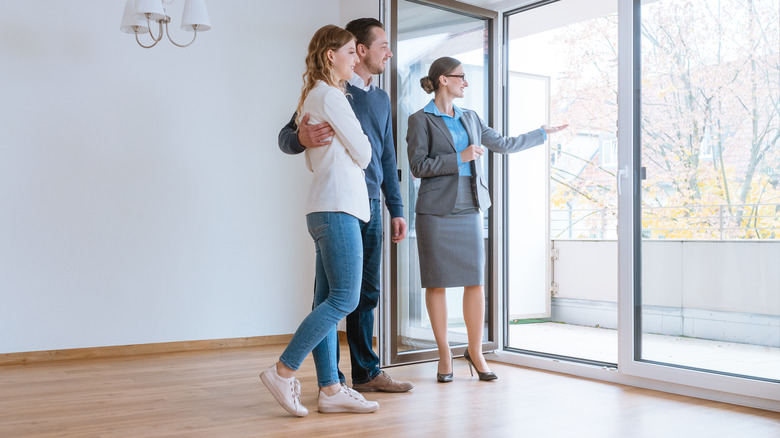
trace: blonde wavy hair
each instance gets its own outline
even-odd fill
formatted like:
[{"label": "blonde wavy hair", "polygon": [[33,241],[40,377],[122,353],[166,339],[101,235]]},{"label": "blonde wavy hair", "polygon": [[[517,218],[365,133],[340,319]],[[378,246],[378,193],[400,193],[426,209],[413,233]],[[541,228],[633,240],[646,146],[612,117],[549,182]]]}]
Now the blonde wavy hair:
[{"label": "blonde wavy hair", "polygon": [[316,31],[310,42],[305,62],[306,69],[303,75],[303,85],[297,111],[297,124],[300,125],[300,120],[303,116],[302,110],[305,99],[318,81],[323,81],[328,85],[340,88],[346,93],[345,81],[339,79],[334,70],[333,65],[328,58],[328,51],[336,51],[356,38],[349,31],[334,25],[326,25]]}]

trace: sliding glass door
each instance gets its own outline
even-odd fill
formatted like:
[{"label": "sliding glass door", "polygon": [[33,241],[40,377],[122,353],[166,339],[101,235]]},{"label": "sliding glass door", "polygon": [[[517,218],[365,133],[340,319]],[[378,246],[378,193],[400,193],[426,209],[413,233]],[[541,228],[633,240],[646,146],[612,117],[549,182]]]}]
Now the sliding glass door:
[{"label": "sliding glass door", "polygon": [[[430,100],[417,85],[433,59],[446,54],[463,60],[471,83],[462,106],[477,110],[486,121],[511,136],[548,124],[569,123],[570,129],[552,136],[545,147],[508,157],[491,156],[487,163],[495,204],[485,216],[487,263],[485,346],[492,349],[502,340],[501,360],[697,396],[777,409],[780,402],[780,103],[780,0],[555,0],[500,2],[507,9],[500,24],[493,13],[447,0],[395,0],[391,8],[395,57],[390,90],[394,100],[398,162],[409,230],[408,239],[391,249],[389,320],[382,338],[386,365],[426,360],[437,357],[419,282],[414,220],[415,181],[409,173],[405,142],[407,117]],[[449,310],[452,347],[459,354],[465,342],[458,291],[452,290]],[[500,49],[495,46],[496,25],[504,36]],[[601,365],[577,368],[573,362]]]},{"label": "sliding glass door", "polygon": [[643,3],[641,42],[641,161],[647,174],[641,185],[641,290],[639,301],[637,359],[683,368],[780,382],[780,143],[780,0],[663,0]]},{"label": "sliding glass door", "polygon": [[[678,384],[678,391],[719,399],[725,393],[726,399],[775,409],[780,401],[780,104],[780,0],[624,0],[583,2],[562,0],[531,3],[505,13],[505,125],[512,136],[542,121],[571,124],[569,130],[551,139],[545,162],[529,170],[508,158],[505,173],[505,350],[524,353],[511,361],[559,369],[549,358],[570,363],[560,368],[572,373],[571,362],[601,363],[624,382],[661,388],[668,383]],[[522,267],[548,264],[531,240],[515,239],[546,214],[549,237],[549,283],[539,286]],[[544,186],[550,187],[546,210],[534,196]],[[540,169],[550,168],[545,178]],[[512,180],[526,181],[515,187]]]},{"label": "sliding glass door", "polygon": [[619,240],[620,326],[631,330],[619,333],[619,369],[628,375],[754,398],[750,403],[775,407],[780,399],[780,183],[780,105],[780,0],[620,0],[620,42],[620,55],[619,136],[620,236]]},{"label": "sliding glass door", "polygon": [[617,362],[617,187],[616,182],[617,154],[617,0],[562,0],[540,3],[507,12],[504,19],[505,53],[505,126],[508,135],[519,135],[545,124],[556,125],[569,124],[568,129],[549,137],[547,145],[507,156],[504,174],[506,311],[505,316],[505,349],[556,358],[588,362],[614,367]]},{"label": "sliding glass door", "polygon": [[[436,345],[426,311],[425,292],[420,285],[414,208],[420,182],[411,175],[407,154],[406,133],[408,116],[425,106],[434,97],[425,93],[420,86],[420,79],[426,75],[432,62],[442,56],[450,56],[462,61],[469,85],[463,99],[458,99],[454,104],[476,111],[486,122],[491,120],[492,58],[494,12],[445,1],[433,2],[399,0],[391,2],[392,43],[395,55],[392,59],[392,96],[395,112],[397,155],[405,217],[409,227],[406,239],[393,247],[389,258],[393,261],[390,275],[389,318],[390,324],[385,333],[384,349],[391,365],[436,358]],[[465,326],[462,315],[462,288],[448,288],[447,293],[450,343],[458,354],[466,344]],[[486,348],[495,348],[494,335],[494,305],[492,283],[490,279],[486,285],[486,321],[485,338]],[[486,254],[491,255],[491,218],[486,212],[484,221]],[[492,257],[488,256],[485,268],[486,278],[491,278]]]}]

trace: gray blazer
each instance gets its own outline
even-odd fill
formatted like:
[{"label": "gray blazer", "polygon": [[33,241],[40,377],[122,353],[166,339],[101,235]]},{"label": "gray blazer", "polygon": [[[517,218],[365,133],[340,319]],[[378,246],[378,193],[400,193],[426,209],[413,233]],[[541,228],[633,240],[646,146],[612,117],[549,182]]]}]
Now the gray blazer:
[{"label": "gray blazer", "polygon": [[[416,213],[443,215],[451,213],[455,206],[458,190],[458,160],[452,136],[442,117],[427,113],[421,109],[408,118],[407,146],[411,172],[414,176],[422,179],[415,208]],[[469,144],[483,145],[492,152],[505,154],[518,152],[544,143],[544,132],[540,129],[515,137],[505,137],[486,125],[473,110],[464,109],[461,119],[469,138]],[[480,208],[484,212],[491,204],[488,187],[480,157],[479,162],[471,161],[471,184]]]}]

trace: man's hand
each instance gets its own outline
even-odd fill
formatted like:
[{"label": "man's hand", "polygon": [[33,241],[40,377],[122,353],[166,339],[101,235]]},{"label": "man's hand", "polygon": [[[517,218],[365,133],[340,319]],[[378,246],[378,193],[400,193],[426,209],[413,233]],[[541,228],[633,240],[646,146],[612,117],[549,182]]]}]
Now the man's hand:
[{"label": "man's hand", "polygon": [[306,113],[301,120],[299,125],[298,140],[301,145],[308,148],[325,146],[330,144],[335,133],[331,127],[326,121],[318,124],[309,125],[308,123],[310,115]]},{"label": "man's hand", "polygon": [[406,237],[407,227],[407,223],[403,217],[396,217],[391,220],[391,226],[392,232],[391,239],[392,243],[397,243],[401,241]]}]

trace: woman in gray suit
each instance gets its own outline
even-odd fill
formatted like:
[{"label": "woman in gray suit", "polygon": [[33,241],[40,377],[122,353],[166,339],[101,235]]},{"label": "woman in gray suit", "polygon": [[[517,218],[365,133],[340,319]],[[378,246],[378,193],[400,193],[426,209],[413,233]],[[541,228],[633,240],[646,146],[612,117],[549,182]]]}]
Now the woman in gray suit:
[{"label": "woman in gray suit", "polygon": [[415,209],[417,237],[422,287],[426,288],[426,305],[439,352],[437,379],[441,383],[453,381],[452,362],[447,333],[447,312],[445,292],[447,287],[464,287],[463,310],[468,336],[468,347],[464,354],[470,368],[475,367],[480,380],[494,380],[498,377],[489,369],[481,350],[484,321],[484,275],[485,255],[481,212],[487,209],[491,204],[481,159],[485,151],[482,145],[491,151],[504,154],[518,152],[545,143],[548,134],[563,130],[567,125],[552,127],[546,126],[517,137],[505,137],[486,125],[474,111],[457,107],[453,103],[454,99],[463,97],[468,83],[461,63],[454,58],[442,57],[433,62],[426,77],[419,82],[427,93],[435,93],[435,97],[423,108],[409,117],[407,138],[409,162],[412,174],[421,180]]}]

